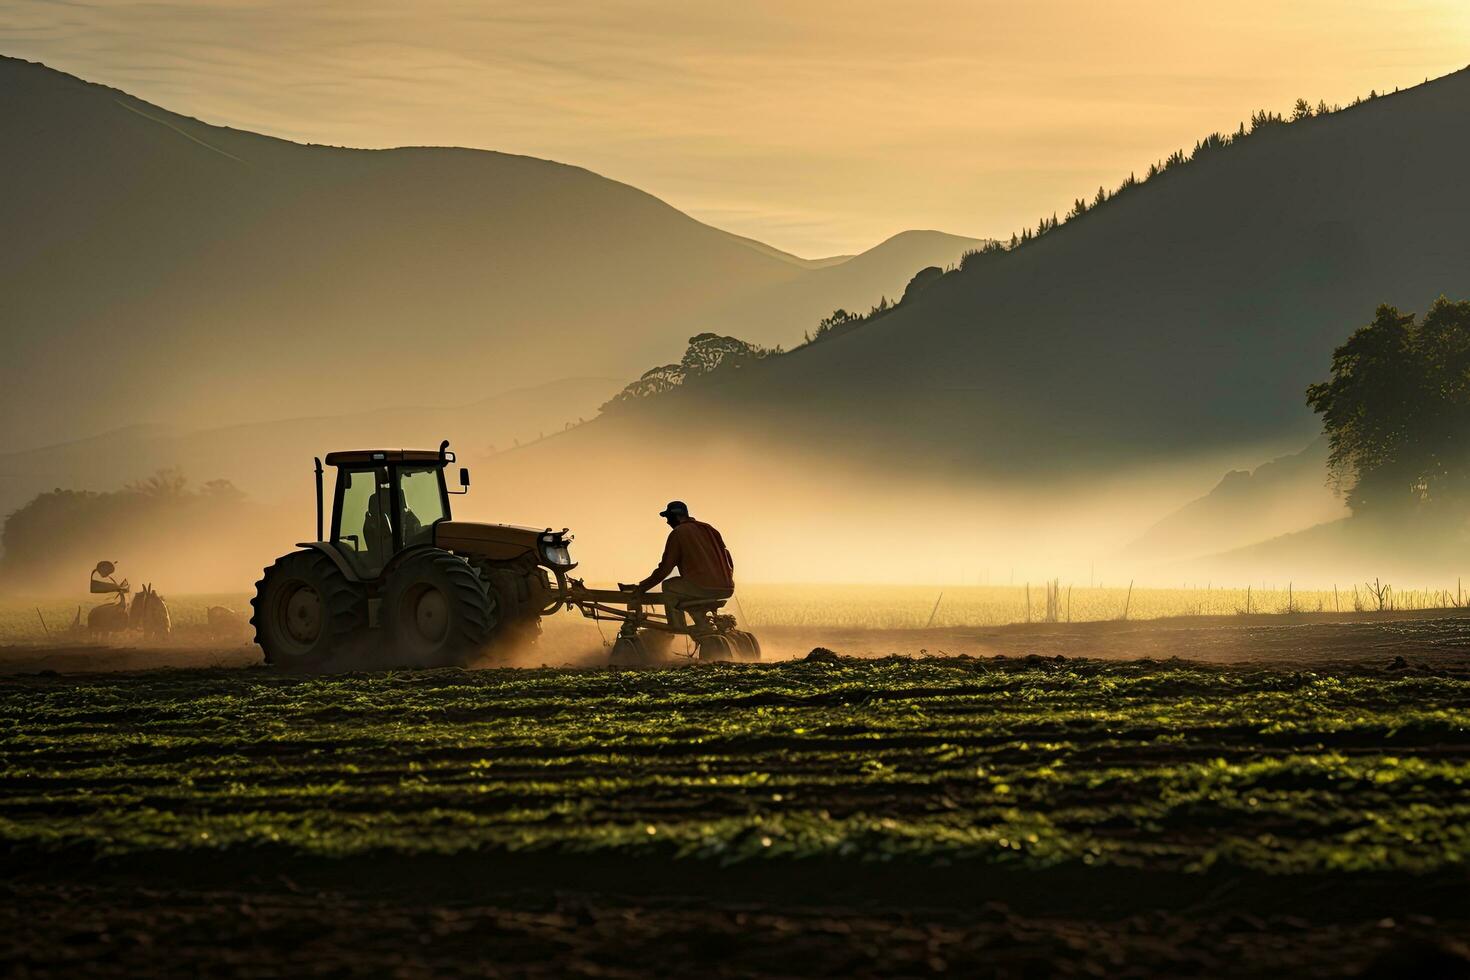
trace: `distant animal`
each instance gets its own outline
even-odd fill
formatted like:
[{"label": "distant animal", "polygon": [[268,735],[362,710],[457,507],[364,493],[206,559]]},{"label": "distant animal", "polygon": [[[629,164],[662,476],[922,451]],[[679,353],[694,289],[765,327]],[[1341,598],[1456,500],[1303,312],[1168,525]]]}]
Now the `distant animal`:
[{"label": "distant animal", "polygon": [[172,630],[171,617],[165,600],[152,588],[151,584],[145,584],[142,590],[133,601],[129,618],[131,628],[142,632],[146,639],[160,639],[169,636]]},{"label": "distant animal", "polygon": [[95,606],[87,614],[87,630],[93,640],[105,639],[116,633],[126,632],[131,626],[127,592],[118,592],[116,601]]},{"label": "distant animal", "polygon": [[247,631],[247,623],[241,613],[224,606],[210,606],[206,611],[208,631],[211,637],[218,639],[233,639],[243,637]]}]

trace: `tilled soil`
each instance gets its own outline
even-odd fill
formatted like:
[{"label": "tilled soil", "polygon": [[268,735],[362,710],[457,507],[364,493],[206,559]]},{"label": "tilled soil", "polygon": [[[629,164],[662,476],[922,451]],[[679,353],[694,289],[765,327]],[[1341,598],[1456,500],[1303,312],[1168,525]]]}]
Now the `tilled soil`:
[{"label": "tilled soil", "polygon": [[[1182,617],[1152,620],[915,629],[876,629],[776,626],[762,628],[759,634],[769,660],[799,657],[820,646],[851,656],[1057,656],[1131,660],[1178,658],[1219,663],[1261,663],[1295,667],[1334,661],[1374,660],[1419,652],[1470,651],[1470,609],[1421,612],[1272,614],[1219,617]],[[254,644],[184,641],[162,645],[56,644],[0,644],[0,673],[128,671],[162,668],[245,667],[262,665],[260,650]],[[567,623],[541,648],[524,651],[510,666],[595,666],[606,662],[601,640],[590,623]],[[487,661],[483,667],[504,666],[503,662]]]},{"label": "tilled soil", "polygon": [[1214,907],[1154,909],[1117,917],[1030,914],[997,900],[956,907],[788,903],[775,894],[765,901],[725,900],[710,896],[646,898],[548,891],[449,899],[368,879],[358,888],[280,880],[225,889],[196,888],[155,881],[93,884],[10,883],[0,891],[0,961],[11,976],[467,977],[471,976],[574,977],[891,977],[895,976],[1100,977],[1192,976],[1450,978],[1470,975],[1466,948],[1446,935],[1457,927],[1422,913],[1322,922],[1300,914],[1229,911]]},{"label": "tilled soil", "polygon": [[[253,650],[0,650],[0,888],[0,974],[25,977],[556,976],[1285,976],[1470,977],[1470,877],[1464,857],[1470,805],[1470,619],[1389,616],[1338,621],[1159,621],[852,635],[834,632],[823,645],[845,654],[928,650],[915,661],[817,658],[813,663],[653,672],[484,671],[304,678],[218,668],[253,660]],[[215,668],[91,674],[68,671],[201,663]]]}]

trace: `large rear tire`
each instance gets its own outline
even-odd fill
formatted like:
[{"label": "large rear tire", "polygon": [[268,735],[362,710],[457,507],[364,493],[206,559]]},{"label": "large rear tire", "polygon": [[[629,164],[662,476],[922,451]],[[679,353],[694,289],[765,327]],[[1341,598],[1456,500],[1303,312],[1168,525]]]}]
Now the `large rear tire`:
[{"label": "large rear tire", "polygon": [[488,585],[467,562],[445,551],[428,550],[409,557],[389,574],[382,605],[383,625],[390,659],[403,665],[431,667],[461,665],[469,662],[485,650],[500,622],[500,611]]},{"label": "large rear tire", "polygon": [[349,580],[328,556],[312,548],[285,555],[264,571],[251,604],[256,643],[261,647],[266,663],[284,669],[323,669],[333,656],[348,648],[367,625],[365,594]]}]

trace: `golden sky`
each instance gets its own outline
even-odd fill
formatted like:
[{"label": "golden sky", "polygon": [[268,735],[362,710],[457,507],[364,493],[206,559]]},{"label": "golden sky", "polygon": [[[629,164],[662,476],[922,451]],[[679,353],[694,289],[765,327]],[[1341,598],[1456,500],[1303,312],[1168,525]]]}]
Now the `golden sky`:
[{"label": "golden sky", "polygon": [[1231,129],[1255,108],[1287,109],[1297,96],[1338,102],[1447,73],[1470,63],[1470,0],[1237,0],[1233,2],[1042,0],[903,3],[862,0],[741,0],[737,3],[537,0],[506,4],[491,0],[149,0],[5,0],[0,16],[0,53],[37,60],[202,119],[304,141],[375,147],[409,144],[455,144],[522,153],[577,164],[644,189],[703,220],[810,257],[859,250],[905,228],[933,228],[978,236],[1002,237],[1215,130]]}]

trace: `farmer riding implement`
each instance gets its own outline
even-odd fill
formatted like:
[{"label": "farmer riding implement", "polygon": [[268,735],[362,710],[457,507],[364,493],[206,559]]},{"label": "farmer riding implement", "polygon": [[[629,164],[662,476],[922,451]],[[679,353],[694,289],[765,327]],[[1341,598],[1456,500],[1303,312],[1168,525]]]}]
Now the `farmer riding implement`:
[{"label": "farmer riding implement", "polygon": [[663,612],[645,612],[645,606],[661,609],[662,595],[658,593],[640,593],[630,590],[599,590],[587,588],[581,580],[567,577],[561,591],[568,608],[576,608],[587,618],[622,622],[611,652],[611,662],[630,665],[656,663],[664,658],[663,648],[673,636],[684,635],[693,639],[700,660],[760,660],[760,644],[752,633],[737,629],[735,617],[718,612],[725,606],[726,599],[710,599],[685,602],[680,606],[693,622],[689,627],[671,625]]},{"label": "farmer riding implement", "polygon": [[438,451],[374,450],[329,453],[325,463],[336,468],[330,529],[324,527],[323,461],[316,460],[317,538],[275,561],[258,583],[251,620],[267,662],[284,667],[317,668],[348,665],[377,645],[396,663],[421,667],[467,663],[485,650],[536,639],[542,618],[566,606],[594,619],[618,619],[624,623],[612,653],[616,662],[648,661],[650,633],[693,636],[703,659],[760,659],[755,637],[734,628],[734,618],[717,612],[723,600],[685,607],[694,620],[692,627],[672,627],[661,613],[644,613],[643,606],[661,601],[658,595],[591,589],[567,574],[576,567],[568,552],[572,538],[566,531],[458,521],[451,518],[449,495],[469,492],[469,470],[459,469],[459,490],[448,488],[444,470],[455,458],[444,441]]}]

